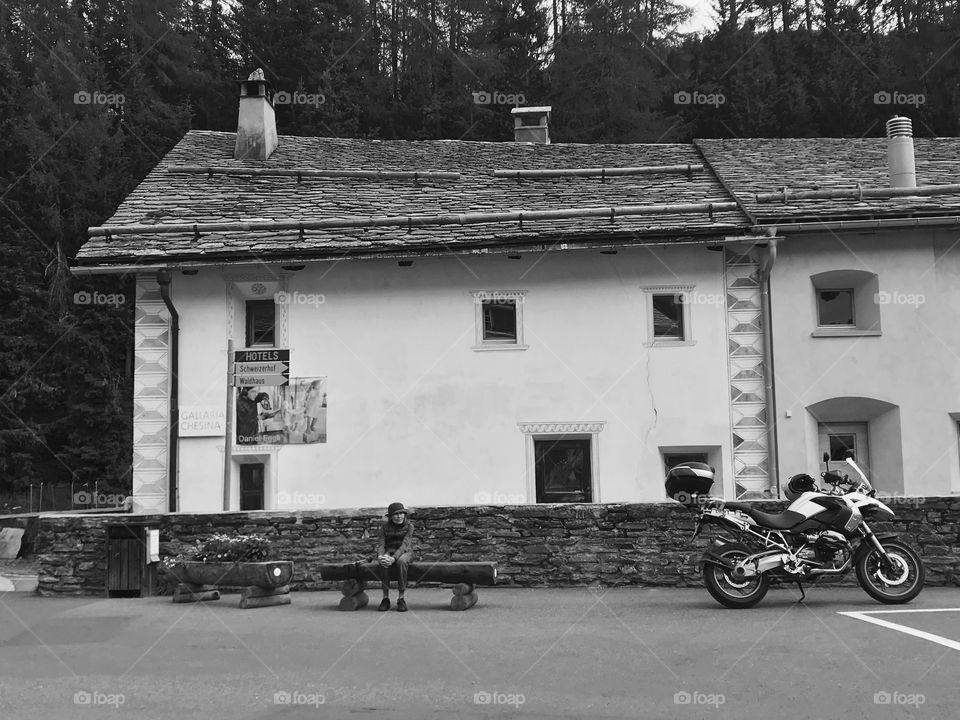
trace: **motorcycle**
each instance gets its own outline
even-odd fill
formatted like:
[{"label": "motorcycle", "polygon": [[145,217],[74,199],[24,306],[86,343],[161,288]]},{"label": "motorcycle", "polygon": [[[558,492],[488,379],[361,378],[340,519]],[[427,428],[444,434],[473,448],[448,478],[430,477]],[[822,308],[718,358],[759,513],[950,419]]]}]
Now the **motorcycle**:
[{"label": "motorcycle", "polygon": [[754,508],[751,504],[705,497],[713,483],[714,468],[701,463],[685,462],[669,470],[665,487],[672,498],[699,508],[693,540],[698,537],[705,525],[714,524],[733,534],[736,538],[714,540],[700,560],[708,593],[725,607],[743,609],[756,605],[768,592],[772,575],[798,584],[804,599],[803,581],[826,576],[842,576],[854,568],[860,587],[875,600],[891,605],[912,601],[924,588],[925,570],[917,552],[893,533],[873,533],[867,521],[894,519],[895,513],[879,499],[866,476],[849,453],[845,461],[849,474],[830,472],[828,455],[824,453],[825,471],[820,476],[830,489],[819,489],[811,476],[803,474],[791,477],[784,495],[792,502],[783,513],[769,514]]}]

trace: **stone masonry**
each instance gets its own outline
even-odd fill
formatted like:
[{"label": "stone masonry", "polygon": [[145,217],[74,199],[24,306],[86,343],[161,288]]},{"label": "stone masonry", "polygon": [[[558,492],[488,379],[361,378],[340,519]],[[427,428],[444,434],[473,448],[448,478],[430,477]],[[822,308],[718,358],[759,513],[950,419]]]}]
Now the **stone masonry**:
[{"label": "stone masonry", "polygon": [[[689,586],[702,584],[695,564],[716,531],[708,529],[695,545],[690,542],[695,514],[677,503],[641,504],[484,506],[419,508],[411,516],[417,527],[418,560],[497,561],[500,584],[533,587],[652,585]],[[148,521],[161,530],[161,556],[187,552],[194,543],[216,533],[259,533],[272,539],[275,558],[294,561],[293,590],[317,590],[332,586],[321,580],[316,569],[320,563],[353,561],[373,558],[382,508],[374,509],[284,512],[240,512],[212,514],[129,515],[136,522]],[[120,515],[41,516],[37,543],[40,562],[39,593],[46,595],[105,595],[106,559],[105,523],[121,521]],[[896,531],[923,554],[928,585],[960,585],[960,498],[945,498],[913,498],[891,503],[899,518],[894,522],[873,524],[875,531]],[[759,502],[757,507],[769,513],[783,510],[783,502]],[[852,572],[841,582],[855,583]]]}]

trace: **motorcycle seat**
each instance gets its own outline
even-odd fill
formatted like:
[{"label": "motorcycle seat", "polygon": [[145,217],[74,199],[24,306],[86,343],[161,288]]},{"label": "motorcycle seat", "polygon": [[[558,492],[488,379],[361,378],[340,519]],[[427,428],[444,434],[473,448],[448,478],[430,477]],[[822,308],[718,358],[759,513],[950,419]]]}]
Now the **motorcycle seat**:
[{"label": "motorcycle seat", "polygon": [[788,510],[777,514],[765,513],[755,509],[749,503],[725,502],[724,508],[739,511],[751,518],[761,526],[776,530],[789,530],[804,521],[806,517],[800,513]]}]

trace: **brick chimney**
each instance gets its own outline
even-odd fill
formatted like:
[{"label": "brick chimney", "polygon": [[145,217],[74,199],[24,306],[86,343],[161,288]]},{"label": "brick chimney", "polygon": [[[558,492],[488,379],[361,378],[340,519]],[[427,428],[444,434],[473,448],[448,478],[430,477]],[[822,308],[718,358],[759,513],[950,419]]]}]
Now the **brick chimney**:
[{"label": "brick chimney", "polygon": [[886,122],[886,129],[888,141],[888,167],[890,186],[894,188],[909,188],[916,187],[916,175],[915,170],[914,147],[912,135],[912,121],[906,117],[895,116]]},{"label": "brick chimney", "polygon": [[269,82],[265,80],[262,69],[257,69],[245,80],[238,81],[240,92],[238,126],[234,157],[239,160],[266,160],[271,154],[278,144],[272,89]]},{"label": "brick chimney", "polygon": [[522,107],[512,108],[511,113],[515,119],[515,142],[527,142],[543,144],[550,144],[548,125],[549,118],[552,108],[551,106],[542,106],[538,107]]}]

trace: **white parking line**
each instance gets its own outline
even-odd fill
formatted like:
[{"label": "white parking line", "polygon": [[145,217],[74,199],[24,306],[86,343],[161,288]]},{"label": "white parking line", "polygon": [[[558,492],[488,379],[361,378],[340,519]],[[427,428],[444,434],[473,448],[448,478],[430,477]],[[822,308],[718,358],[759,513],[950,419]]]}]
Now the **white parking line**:
[{"label": "white parking line", "polygon": [[881,614],[911,613],[948,612],[960,612],[960,608],[941,608],[937,609],[914,609],[847,612],[838,612],[838,614],[850,617],[891,629],[945,646],[954,650],[960,651],[960,642],[951,639],[871,616]]}]

